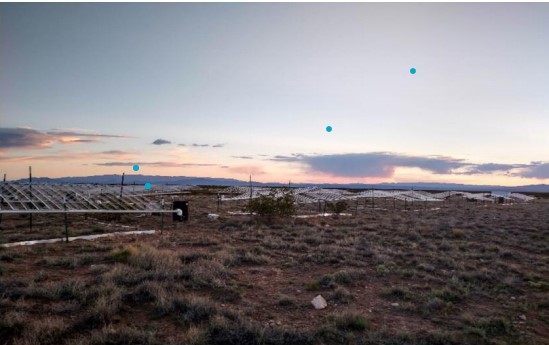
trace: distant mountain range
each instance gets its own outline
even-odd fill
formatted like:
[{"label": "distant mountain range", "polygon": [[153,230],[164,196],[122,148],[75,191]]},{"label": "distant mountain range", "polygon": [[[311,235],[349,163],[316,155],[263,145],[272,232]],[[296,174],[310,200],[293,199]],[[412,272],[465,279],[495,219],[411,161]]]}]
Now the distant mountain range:
[{"label": "distant mountain range", "polygon": [[[304,187],[317,186],[325,188],[376,189],[396,189],[435,190],[482,191],[498,191],[519,192],[542,193],[549,193],[549,185],[543,184],[519,186],[477,185],[472,185],[448,183],[431,183],[418,182],[414,183],[391,183],[369,184],[356,183],[342,184],[326,183],[322,184],[308,183],[292,183],[291,187]],[[149,183],[156,184],[191,185],[230,186],[249,186],[249,181],[243,181],[234,179],[201,177],[169,176],[135,175],[125,175],[124,185]],[[33,183],[81,183],[104,184],[117,184],[121,183],[121,175],[97,175],[95,176],[71,177],[52,178],[42,177],[33,177]],[[277,183],[271,183],[251,182],[255,186],[270,186],[275,187],[286,186],[289,184]],[[20,179],[15,182],[27,182],[29,179]]]}]

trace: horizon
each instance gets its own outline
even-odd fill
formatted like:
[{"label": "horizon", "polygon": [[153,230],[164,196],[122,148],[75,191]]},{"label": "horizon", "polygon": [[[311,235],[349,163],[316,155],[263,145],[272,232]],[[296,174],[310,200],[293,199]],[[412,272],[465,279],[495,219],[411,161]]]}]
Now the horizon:
[{"label": "horizon", "polygon": [[28,166],[33,166],[33,177],[57,177],[131,174],[246,179],[251,174],[256,182],[279,183],[377,184],[382,183],[449,183],[475,185],[522,186],[549,183],[549,103],[545,86],[549,84],[549,48],[544,44],[549,34],[549,3],[464,3],[230,4],[107,4],[4,4],[0,4],[0,172],[12,180],[28,178]]},{"label": "horizon", "polygon": [[[494,184],[464,184],[448,182],[423,182],[419,181],[399,182],[390,182],[368,183],[356,182],[342,183],[320,182],[295,182],[289,181],[285,182],[267,181],[257,181],[250,175],[252,184],[254,183],[264,185],[279,185],[284,186],[290,183],[293,187],[299,185],[326,185],[343,186],[362,185],[366,186],[393,185],[400,187],[408,185],[413,187],[414,185],[426,187],[440,185],[454,185],[469,188],[492,187],[512,188],[535,187],[548,187],[548,191],[539,191],[542,193],[549,193],[549,184],[539,184],[519,185],[505,186]],[[186,179],[192,180],[197,179],[226,180],[232,180],[239,183],[249,184],[249,180],[234,178],[219,177],[219,178],[200,176],[157,175],[131,174],[126,174],[124,180],[124,186],[134,185],[135,181],[145,182],[147,178]],[[44,179],[57,180],[86,178],[90,179],[104,177],[114,177],[121,178],[123,174],[103,174],[101,175],[77,176],[66,176],[54,178],[43,176],[33,176],[31,180]],[[111,182],[58,182],[61,183],[93,183],[113,185],[120,185],[120,182]],[[6,182],[25,182],[29,177],[10,180],[6,178]],[[156,183],[152,180],[152,186],[157,185],[171,185],[180,183],[168,182]],[[221,184],[218,186],[233,186],[230,184]],[[217,184],[212,184],[212,186],[217,186]],[[37,184],[42,182],[33,182]]]}]

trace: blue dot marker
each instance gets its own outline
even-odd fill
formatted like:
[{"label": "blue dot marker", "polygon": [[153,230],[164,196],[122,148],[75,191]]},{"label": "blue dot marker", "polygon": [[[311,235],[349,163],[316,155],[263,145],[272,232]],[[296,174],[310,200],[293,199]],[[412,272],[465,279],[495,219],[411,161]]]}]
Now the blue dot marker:
[{"label": "blue dot marker", "polygon": [[139,170],[139,166],[140,165],[136,164],[134,165],[133,166],[133,170],[137,172]]},{"label": "blue dot marker", "polygon": [[144,186],[146,190],[152,189],[150,188],[152,187],[151,183],[147,182]]},{"label": "blue dot marker", "polygon": [[415,74],[416,73],[416,69],[415,68],[411,68],[410,71],[411,74]]},{"label": "blue dot marker", "polygon": [[331,126],[327,126],[326,129],[327,132],[331,132],[332,131],[332,127]]}]

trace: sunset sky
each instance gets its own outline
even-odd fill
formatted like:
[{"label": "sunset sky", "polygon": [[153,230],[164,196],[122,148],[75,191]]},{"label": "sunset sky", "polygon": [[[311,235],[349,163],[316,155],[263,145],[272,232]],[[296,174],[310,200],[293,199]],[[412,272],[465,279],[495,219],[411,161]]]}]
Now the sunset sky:
[{"label": "sunset sky", "polygon": [[52,177],[133,173],[132,165],[140,164],[139,174],[152,175],[222,177],[269,182],[444,182],[513,185],[549,183],[549,4],[473,3],[414,3],[198,4],[175,3],[163,4],[56,4],[0,4],[0,174],[16,179],[28,176],[28,166],[32,164],[33,176]]}]

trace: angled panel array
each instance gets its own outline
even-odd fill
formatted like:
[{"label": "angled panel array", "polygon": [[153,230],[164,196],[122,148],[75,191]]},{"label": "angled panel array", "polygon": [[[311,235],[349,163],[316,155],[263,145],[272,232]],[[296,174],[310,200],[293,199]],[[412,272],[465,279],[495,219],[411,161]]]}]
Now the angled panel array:
[{"label": "angled panel array", "polygon": [[84,184],[44,184],[14,183],[0,183],[0,213],[26,212],[41,211],[82,211],[105,212],[114,211],[157,212],[163,210],[160,202],[150,200],[139,193],[125,192],[120,197],[120,186]]},{"label": "angled panel array", "polygon": [[[495,197],[489,193],[474,193],[454,191],[431,193],[423,191],[407,190],[375,190],[373,189],[355,193],[344,190],[334,189],[325,189],[317,187],[294,188],[292,191],[297,203],[315,203],[319,201],[325,201],[332,202],[342,200],[353,200],[359,198],[389,198],[404,201],[409,201],[414,202],[418,201],[439,202],[456,195],[471,200],[493,202]],[[263,195],[269,195],[272,191],[271,189],[262,187],[230,187],[221,192],[224,194],[237,194],[239,195],[228,197],[222,196],[222,200],[227,201],[245,200],[259,197]],[[509,193],[508,198],[518,201],[530,201],[535,198],[517,193]],[[281,190],[275,190],[275,195],[282,195]]]}]

